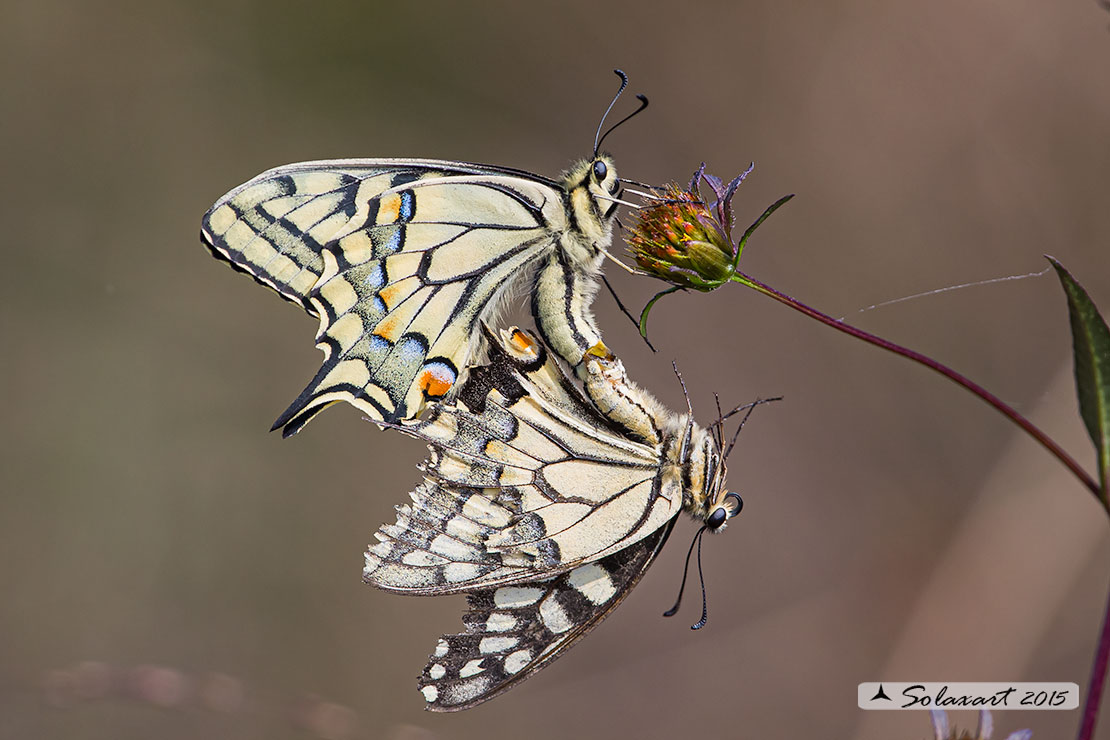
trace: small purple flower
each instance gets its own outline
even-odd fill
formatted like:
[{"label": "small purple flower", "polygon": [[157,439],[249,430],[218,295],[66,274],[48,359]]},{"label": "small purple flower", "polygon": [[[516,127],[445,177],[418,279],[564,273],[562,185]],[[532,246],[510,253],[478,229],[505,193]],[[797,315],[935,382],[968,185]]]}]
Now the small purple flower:
[{"label": "small purple flower", "polygon": [[[787,195],[768,207],[756,222],[749,227],[739,241],[734,241],[731,234],[734,223],[731,201],[739,186],[751,171],[754,165],[725,185],[721,179],[705,173],[704,162],[684,191],[677,184],[666,187],[662,194],[637,212],[638,221],[630,229],[627,239],[630,251],[642,273],[669,282],[674,286],[654,296],[641,314],[640,323],[641,333],[646,336],[646,319],[651,308],[662,295],[681,289],[692,289],[708,292],[737,279],[736,272],[743,248],[748,238],[765,219],[794,195]],[[703,183],[711,189],[715,199],[710,202],[700,192]]]},{"label": "small purple flower", "polygon": [[[962,731],[950,728],[947,713],[943,710],[930,710],[934,734],[934,740],[991,740],[993,732],[993,721],[990,711],[985,709],[980,710],[978,727],[973,735],[967,730]],[[1031,740],[1033,734],[1029,729],[1012,732],[1005,740]]]}]

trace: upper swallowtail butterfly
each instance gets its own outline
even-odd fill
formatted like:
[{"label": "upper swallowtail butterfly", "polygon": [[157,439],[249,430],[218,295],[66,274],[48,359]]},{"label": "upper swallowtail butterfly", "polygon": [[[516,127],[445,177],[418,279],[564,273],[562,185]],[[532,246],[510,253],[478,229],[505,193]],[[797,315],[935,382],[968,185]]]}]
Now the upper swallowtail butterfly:
[{"label": "upper swallowtail butterfly", "polygon": [[622,187],[611,157],[598,149],[604,138],[599,125],[593,156],[573,166],[558,181],[515,169],[448,161],[413,159],[371,159],[304,162],[269,170],[221,197],[203,217],[201,238],[212,253],[320,319],[316,342],[326,356],[320,371],[273,425],[287,436],[297,432],[319,411],[337,401],[348,401],[376,421],[396,423],[417,418],[427,401],[450,397],[478,346],[478,323],[489,318],[525,275],[533,275],[532,308],[539,332],[557,354],[581,372],[584,353],[602,342],[590,310]]},{"label": "upper swallowtail butterfly", "polygon": [[464,616],[465,632],[441,638],[418,682],[430,710],[447,711],[469,708],[492,697],[544,667],[598,624],[630,591],[659,553],[680,511],[685,511],[719,532],[742,505],[739,495],[723,490],[725,454],[718,424],[712,435],[685,416],[668,413],[627,378],[619,359],[591,354],[586,358],[585,387],[604,402],[595,409],[534,336],[515,328],[487,341],[488,363],[472,368],[454,400],[432,403],[425,419],[398,428],[429,444],[430,457],[421,465],[426,479],[410,494],[413,504],[399,506],[396,524],[382,526],[366,555],[364,580],[386,590],[419,595],[468,594],[469,610]]}]

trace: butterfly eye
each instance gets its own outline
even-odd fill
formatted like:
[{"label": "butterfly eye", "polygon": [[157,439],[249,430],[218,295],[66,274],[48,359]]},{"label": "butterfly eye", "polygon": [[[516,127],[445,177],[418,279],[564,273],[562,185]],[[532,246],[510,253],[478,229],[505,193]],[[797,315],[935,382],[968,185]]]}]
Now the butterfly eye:
[{"label": "butterfly eye", "polygon": [[717,507],[710,515],[707,520],[707,525],[711,530],[715,530],[721,527],[725,523],[728,518],[728,513],[726,509],[722,507]]},{"label": "butterfly eye", "polygon": [[733,499],[731,517],[737,516],[741,511],[743,507],[743,501],[739,494],[734,492],[730,492],[725,495],[725,500]]},{"label": "butterfly eye", "polygon": [[608,173],[607,165],[601,160],[596,160],[593,165],[593,172],[594,176],[597,181],[603,181]]}]

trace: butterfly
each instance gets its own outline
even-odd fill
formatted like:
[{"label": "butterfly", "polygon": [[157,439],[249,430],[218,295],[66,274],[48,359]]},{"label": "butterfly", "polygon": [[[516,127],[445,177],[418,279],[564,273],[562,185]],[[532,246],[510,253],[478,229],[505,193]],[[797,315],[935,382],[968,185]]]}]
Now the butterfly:
[{"label": "butterfly", "polygon": [[[273,425],[289,437],[324,408],[341,400],[352,404],[374,420],[395,423],[415,419],[429,401],[450,398],[478,345],[478,323],[491,319],[517,286],[531,279],[531,307],[538,328],[551,349],[579,369],[587,350],[604,346],[590,311],[622,189],[612,157],[599,151],[606,135],[648,105],[640,95],[641,107],[601,135],[599,124],[593,154],[554,180],[516,169],[429,159],[362,159],[303,162],[269,170],[222,196],[203,217],[201,239],[210,252],[319,319],[316,343],[326,357],[318,373]],[[625,73],[616,70],[622,81],[607,114],[627,84]]]},{"label": "butterfly", "polygon": [[462,616],[466,631],[441,638],[418,682],[429,710],[464,710],[503,692],[552,662],[606,617],[628,594],[660,552],[681,510],[705,523],[701,531],[720,532],[743,505],[738,494],[724,490],[726,452],[718,423],[708,432],[687,416],[670,413],[628,379],[618,358],[588,355],[584,383],[593,398],[609,399],[603,414],[568,377],[536,335],[513,327],[496,337],[486,328],[488,363],[472,368],[454,400],[433,402],[423,419],[397,428],[427,443],[431,454],[421,467],[426,478],[410,495],[412,504],[398,506],[396,523],[381,526],[365,557],[364,581],[383,589],[412,595],[468,594],[469,610]]}]

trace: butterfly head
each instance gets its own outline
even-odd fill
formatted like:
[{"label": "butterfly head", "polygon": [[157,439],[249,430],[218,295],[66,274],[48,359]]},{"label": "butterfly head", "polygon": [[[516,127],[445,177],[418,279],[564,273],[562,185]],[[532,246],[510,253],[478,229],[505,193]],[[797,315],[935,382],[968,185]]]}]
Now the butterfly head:
[{"label": "butterfly head", "polygon": [[730,519],[739,514],[743,507],[743,501],[739,494],[728,490],[712,505],[705,521],[709,532],[717,532],[723,530]]},{"label": "butterfly head", "polygon": [[590,158],[583,160],[570,169],[564,176],[564,184],[567,190],[573,194],[577,191],[587,196],[597,205],[599,217],[606,218],[617,204],[613,201],[621,195],[621,187],[613,157],[607,153],[601,153]]},{"label": "butterfly head", "polygon": [[562,183],[571,213],[569,233],[576,234],[590,255],[597,254],[596,245],[607,246],[611,239],[611,228],[622,191],[613,158],[609,154],[602,153],[581,161],[564,173]]},{"label": "butterfly head", "polygon": [[725,480],[727,472],[725,464],[725,457],[719,441],[715,435],[707,434],[702,446],[701,454],[695,457],[702,457],[703,471],[701,478],[704,486],[704,495],[697,515],[704,523],[706,529],[713,533],[723,531],[731,519],[740,513],[744,504],[740,494],[725,489]]},{"label": "butterfly head", "polygon": [[685,416],[682,420],[682,431],[675,429],[673,433],[674,449],[684,491],[684,510],[709,530],[715,532],[723,530],[731,518],[740,512],[742,501],[738,494],[728,491],[725,486],[726,470],[720,444],[714,428],[704,429]]}]

